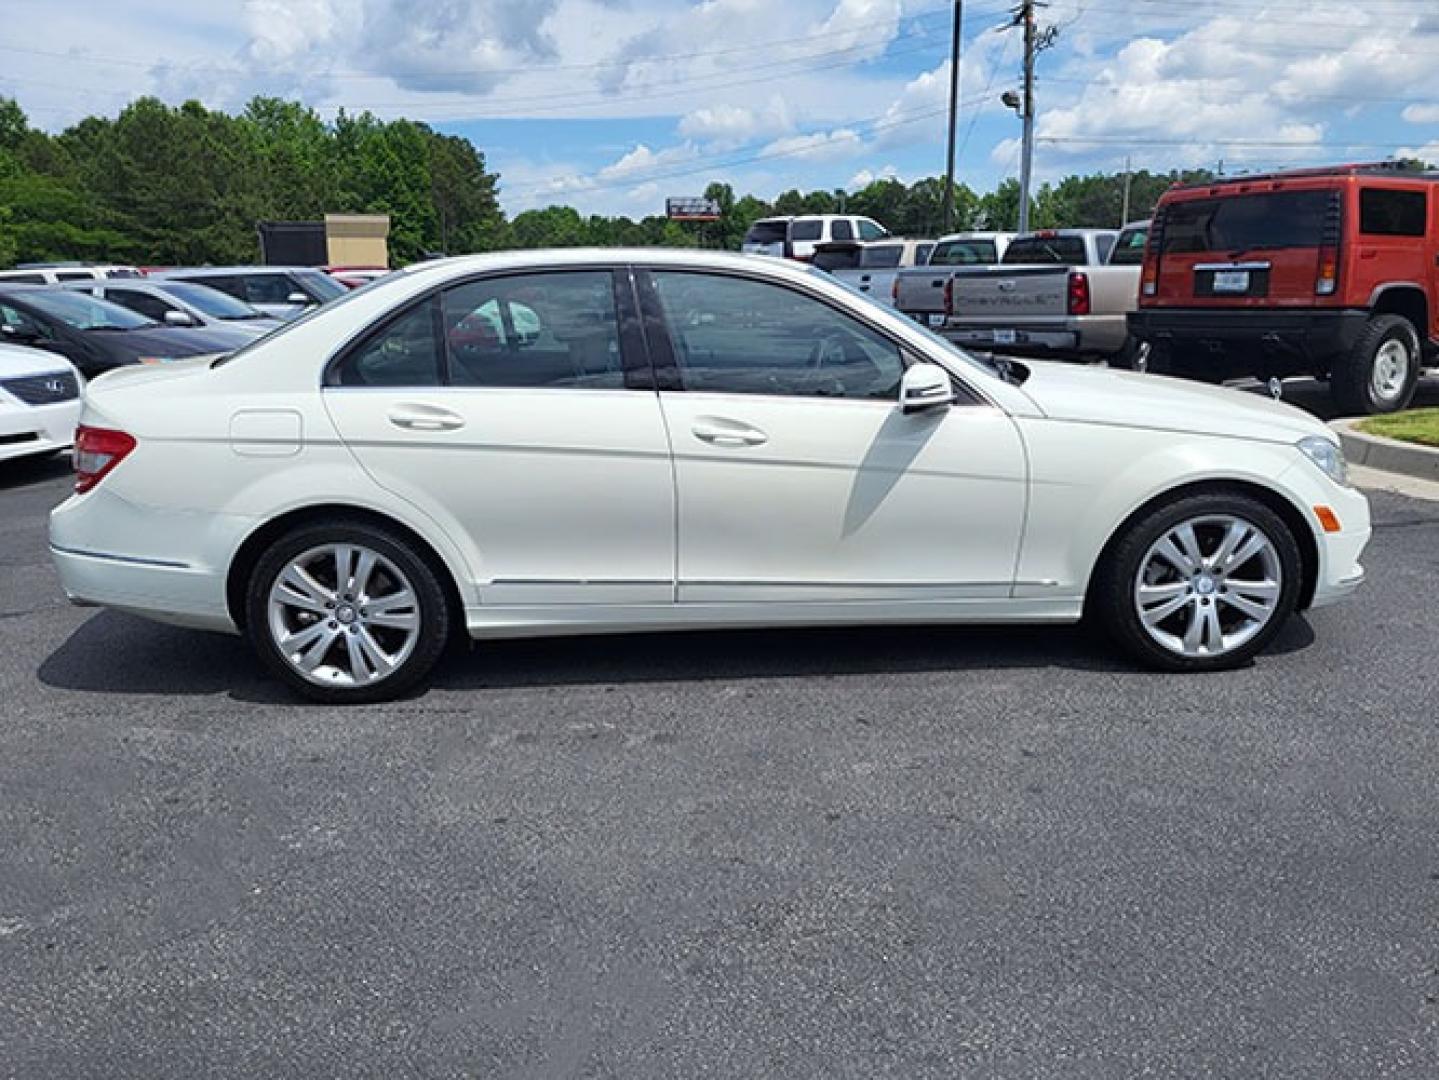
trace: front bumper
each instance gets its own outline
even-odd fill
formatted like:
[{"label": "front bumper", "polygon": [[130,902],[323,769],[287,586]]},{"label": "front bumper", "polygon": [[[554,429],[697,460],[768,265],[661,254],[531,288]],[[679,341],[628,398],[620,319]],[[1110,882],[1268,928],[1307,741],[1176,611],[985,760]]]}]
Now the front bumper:
[{"label": "front bumper", "polygon": [[1341,525],[1340,531],[1332,533],[1318,531],[1319,569],[1310,608],[1321,608],[1338,602],[1356,591],[1365,581],[1366,574],[1360,559],[1373,534],[1368,499],[1355,489],[1340,489],[1336,487],[1322,496],[1322,502],[1335,512]]},{"label": "front bumper", "polygon": [[19,406],[0,405],[0,461],[63,450],[72,445],[81,410],[79,398],[69,401],[37,406]]},{"label": "front bumper", "polygon": [[1199,375],[1222,379],[1248,375],[1261,377],[1301,375],[1327,376],[1336,360],[1349,353],[1368,320],[1366,311],[1350,309],[1211,309],[1143,308],[1128,315],[1129,334],[1152,349],[1151,366],[1168,360],[1177,374]]}]

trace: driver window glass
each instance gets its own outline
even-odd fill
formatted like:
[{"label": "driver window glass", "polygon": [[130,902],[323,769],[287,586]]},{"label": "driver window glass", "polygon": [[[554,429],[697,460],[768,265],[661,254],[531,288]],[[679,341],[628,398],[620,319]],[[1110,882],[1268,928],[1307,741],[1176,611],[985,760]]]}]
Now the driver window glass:
[{"label": "driver window glass", "polygon": [[442,323],[449,354],[451,384],[455,386],[494,387],[624,389],[625,383],[612,276],[608,270],[525,274],[470,282],[450,288],[442,294]]},{"label": "driver window glass", "polygon": [[0,324],[12,335],[19,338],[38,340],[46,337],[44,329],[41,325],[27,315],[7,305],[0,304]]},{"label": "driver window glass", "polygon": [[104,298],[125,307],[157,322],[164,322],[167,312],[172,309],[171,305],[152,295],[129,290],[110,289],[104,294]]},{"label": "driver window glass", "polygon": [[768,283],[700,273],[655,270],[652,276],[673,345],[684,388],[690,391],[894,401],[897,397],[904,366],[897,346],[863,324],[802,293]]},{"label": "driver window glass", "polygon": [[287,305],[290,294],[304,291],[285,274],[250,275],[245,280],[246,299],[251,303],[278,305]]}]

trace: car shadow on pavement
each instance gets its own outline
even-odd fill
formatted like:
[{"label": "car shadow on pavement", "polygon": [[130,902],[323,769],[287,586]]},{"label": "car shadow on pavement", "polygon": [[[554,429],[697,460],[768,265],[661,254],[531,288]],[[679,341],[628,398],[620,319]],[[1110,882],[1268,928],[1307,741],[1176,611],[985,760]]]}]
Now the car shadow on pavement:
[{"label": "car shadow on pavement", "polygon": [[[1142,670],[1115,652],[1101,634],[1083,625],[1075,627],[961,627],[925,626],[691,632],[475,642],[472,649],[455,648],[431,679],[431,686],[448,691],[682,681],[953,672],[1012,669],[1056,669],[1083,672],[1138,673]],[[261,704],[294,703],[297,699],[264,672],[244,641],[233,636],[181,630],[115,612],[101,612],[88,620],[42,662],[37,675],[44,685],[65,690],[116,694],[205,695],[225,693],[238,700]],[[1268,651],[1269,656],[1297,652],[1310,646],[1316,638],[1306,619],[1292,618]]]},{"label": "car shadow on pavement", "polygon": [[57,453],[50,456],[23,458],[0,463],[0,491],[19,489],[68,476],[73,472],[69,453]]}]

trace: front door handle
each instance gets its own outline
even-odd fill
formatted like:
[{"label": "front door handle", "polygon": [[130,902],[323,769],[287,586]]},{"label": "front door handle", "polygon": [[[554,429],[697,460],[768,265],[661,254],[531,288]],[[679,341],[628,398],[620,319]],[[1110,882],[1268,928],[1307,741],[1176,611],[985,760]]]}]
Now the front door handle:
[{"label": "front door handle", "polygon": [[735,421],[712,417],[702,417],[697,420],[692,428],[692,433],[697,439],[713,445],[724,447],[741,447],[762,445],[768,441],[768,436],[762,431],[747,424]]},{"label": "front door handle", "polygon": [[392,425],[407,430],[425,432],[436,432],[456,430],[464,427],[465,421],[463,417],[449,410],[436,406],[414,403],[409,403],[396,406],[389,411],[387,418]]}]

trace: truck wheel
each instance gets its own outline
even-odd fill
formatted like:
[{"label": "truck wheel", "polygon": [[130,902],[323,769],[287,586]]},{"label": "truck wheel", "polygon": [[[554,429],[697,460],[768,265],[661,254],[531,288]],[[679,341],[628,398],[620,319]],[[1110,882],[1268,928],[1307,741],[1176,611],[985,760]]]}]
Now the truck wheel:
[{"label": "truck wheel", "polygon": [[1348,355],[1336,362],[1331,374],[1330,389],[1335,404],[1344,414],[1373,414],[1395,412],[1407,407],[1414,395],[1420,371],[1420,347],[1419,336],[1412,323],[1398,315],[1381,314],[1371,317]]},{"label": "truck wheel", "polygon": [[1133,336],[1128,336],[1120,350],[1110,355],[1107,360],[1109,366],[1116,369],[1143,372],[1148,370],[1149,349],[1143,347]]}]

